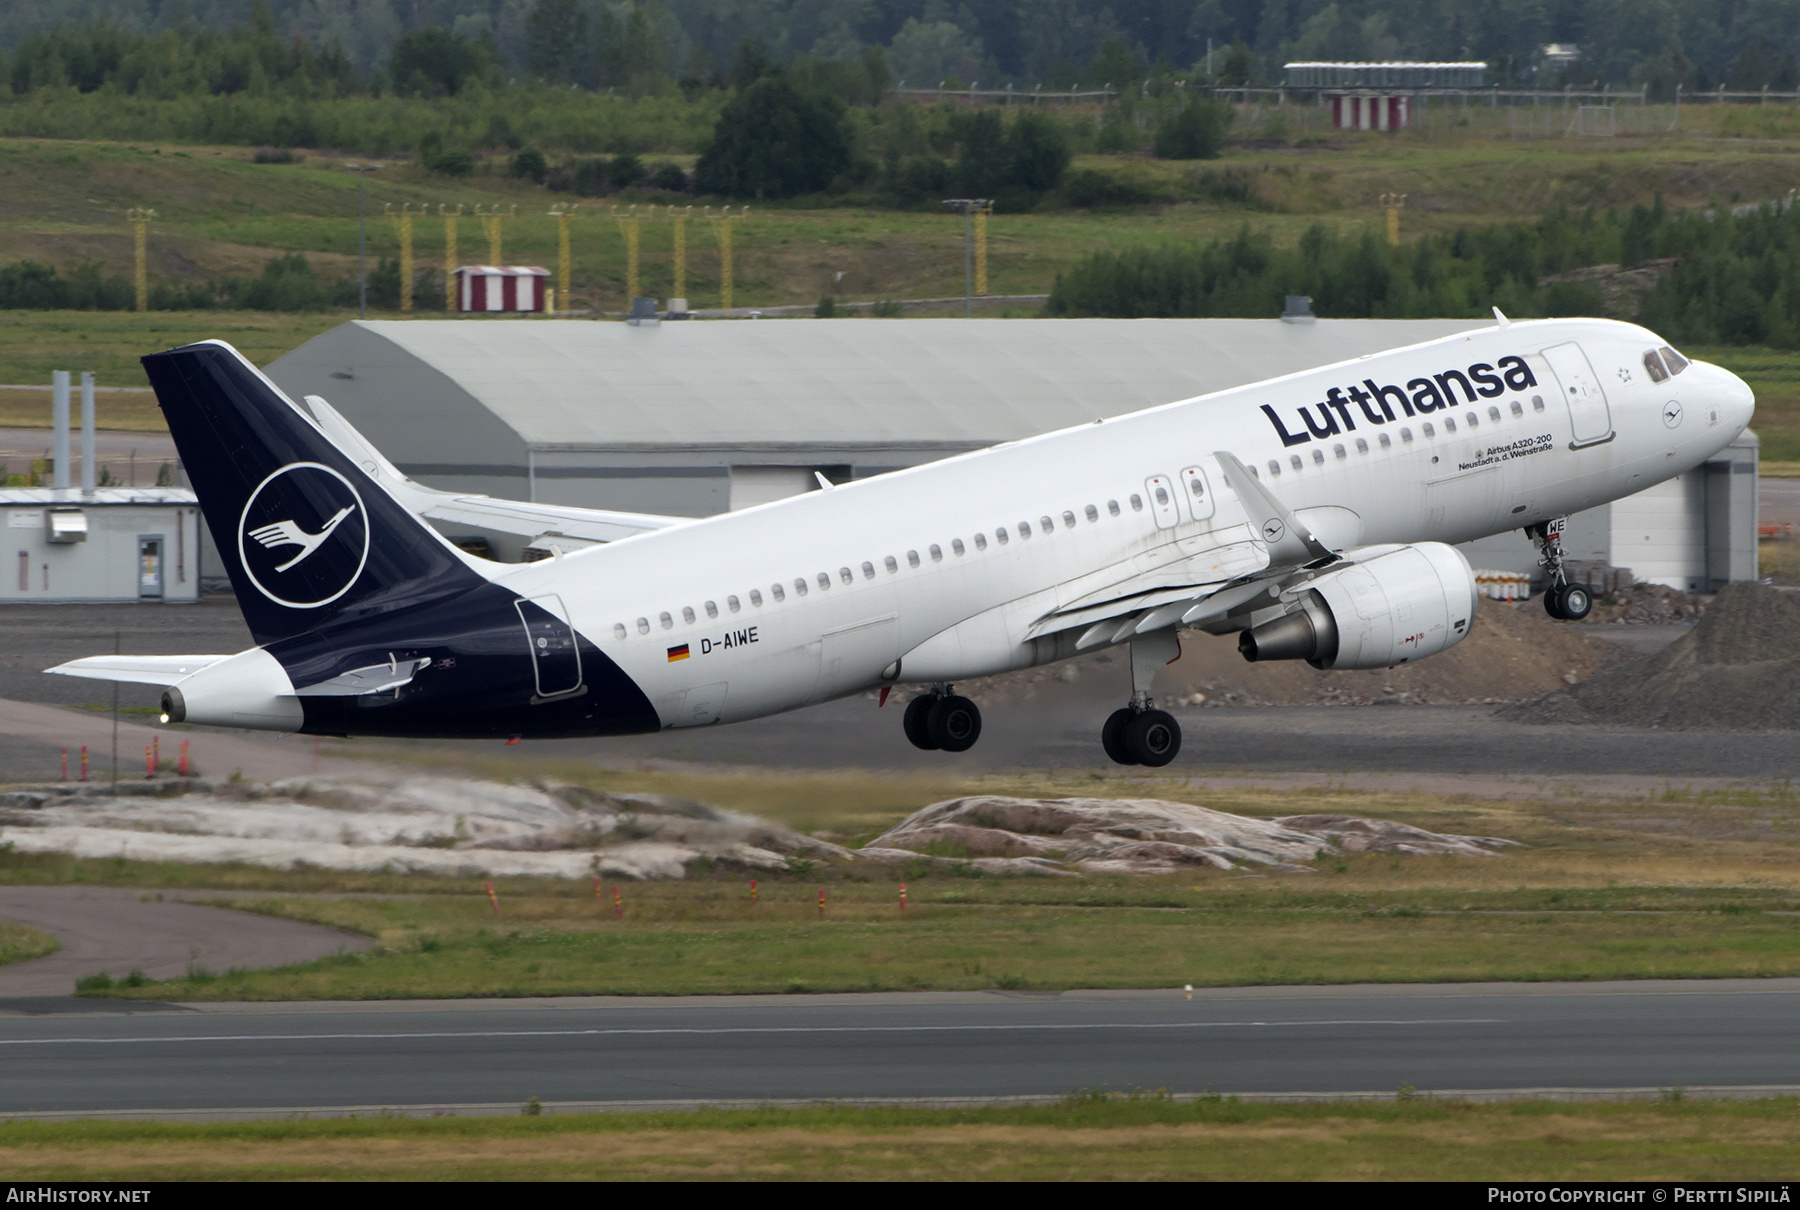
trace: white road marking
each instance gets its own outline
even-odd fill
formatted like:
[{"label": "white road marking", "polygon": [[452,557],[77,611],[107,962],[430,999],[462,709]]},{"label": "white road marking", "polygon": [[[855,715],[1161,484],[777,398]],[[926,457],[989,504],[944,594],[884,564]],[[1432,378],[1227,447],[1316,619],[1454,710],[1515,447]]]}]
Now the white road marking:
[{"label": "white road marking", "polygon": [[1130,1030],[1369,1026],[1399,1027],[1500,1024],[1500,1018],[1474,1018],[1466,1019],[1354,1019],[1307,1021],[1266,1021],[1262,1020],[1211,1022],[1025,1024],[1013,1025],[921,1025],[810,1027],[633,1028],[517,1031],[453,1031],[402,1033],[354,1033],[144,1036],[140,1037],[0,1038],[0,1046],[153,1044],[158,1043],[212,1043],[242,1041],[312,1041],[645,1036],[987,1032],[1079,1030]]}]

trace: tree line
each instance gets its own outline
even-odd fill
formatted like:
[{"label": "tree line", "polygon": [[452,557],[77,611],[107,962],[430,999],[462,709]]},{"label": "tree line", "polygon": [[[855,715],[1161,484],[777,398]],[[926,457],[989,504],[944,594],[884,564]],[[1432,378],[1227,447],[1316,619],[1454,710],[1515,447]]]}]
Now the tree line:
[{"label": "tree line", "polygon": [[1057,279],[1046,312],[1056,316],[1171,317],[1273,317],[1281,312],[1285,295],[1310,295],[1315,313],[1323,318],[1401,318],[1484,317],[1496,306],[1510,317],[1602,315],[1607,301],[1595,281],[1569,276],[1572,270],[1601,265],[1658,268],[1655,286],[1634,299],[1618,317],[1639,322],[1670,339],[1693,344],[1762,345],[1800,349],[1800,210],[1769,206],[1741,216],[1706,211],[1670,212],[1659,199],[1653,206],[1577,213],[1561,209],[1536,222],[1457,231],[1392,248],[1372,233],[1339,234],[1314,225],[1293,247],[1277,248],[1268,236],[1243,229],[1233,236],[1199,244],[1101,253]]},{"label": "tree line", "polygon": [[[1490,63],[1490,82],[1560,87],[1565,82],[1629,84],[1792,88],[1800,45],[1800,0],[1728,4],[1715,0],[1141,0],[357,0],[356,4],[296,0],[37,0],[0,7],[0,51],[11,52],[15,93],[22,61],[30,88],[65,77],[78,87],[92,87],[95,70],[131,57],[131,46],[107,40],[146,38],[168,54],[162,35],[258,33],[272,44],[252,57],[226,53],[206,63],[208,85],[248,84],[254,61],[267,76],[282,70],[273,47],[299,48],[312,61],[289,68],[339,86],[457,90],[467,80],[488,77],[643,93],[730,87],[733,55],[747,39],[759,40],[782,65],[801,55],[853,64],[877,49],[894,77],[912,84],[1123,85],[1161,75],[1235,83],[1278,80],[1286,60],[1481,59]],[[1573,65],[1550,65],[1541,53],[1549,43],[1576,44],[1581,56]],[[62,37],[72,29],[112,31],[85,39],[97,53]]]}]

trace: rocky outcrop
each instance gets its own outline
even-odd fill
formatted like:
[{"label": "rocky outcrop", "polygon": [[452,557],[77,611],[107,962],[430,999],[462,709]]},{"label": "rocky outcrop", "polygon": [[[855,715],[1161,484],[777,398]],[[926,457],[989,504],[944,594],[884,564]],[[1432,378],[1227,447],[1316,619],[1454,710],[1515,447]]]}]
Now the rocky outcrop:
[{"label": "rocky outcrop", "polygon": [[1308,815],[1266,820],[1230,814],[1191,804],[1149,799],[1076,799],[1038,800],[976,795],[923,808],[858,852],[861,857],[887,862],[925,858],[939,862],[961,860],[977,868],[1002,862],[1015,873],[1063,873],[1073,869],[1091,873],[1171,874],[1199,867],[1230,869],[1250,866],[1284,872],[1311,873],[1306,864],[1327,853],[1387,852],[1426,855],[1492,856],[1495,850],[1516,843],[1495,838],[1439,834],[1392,821],[1333,815]]},{"label": "rocky outcrop", "polygon": [[113,796],[102,787],[38,787],[13,793],[0,802],[0,825],[16,851],[195,862],[238,862],[283,869],[304,867],[424,873],[463,877],[529,875],[560,877],[680,878],[696,862],[755,870],[785,870],[793,860],[852,861],[850,851],[757,817],[658,795],[612,795],[566,784],[516,785],[432,777],[371,775],[359,778],[300,778],[267,784],[185,782],[165,797]]}]

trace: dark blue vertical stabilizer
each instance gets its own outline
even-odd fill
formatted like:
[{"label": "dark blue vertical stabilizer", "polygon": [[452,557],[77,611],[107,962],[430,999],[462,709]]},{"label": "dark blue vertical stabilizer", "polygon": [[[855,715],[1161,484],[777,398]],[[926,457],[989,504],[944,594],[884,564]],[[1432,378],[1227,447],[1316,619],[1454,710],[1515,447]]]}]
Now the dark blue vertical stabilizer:
[{"label": "dark blue vertical stabilizer", "polygon": [[443,600],[487,583],[421,521],[395,502],[233,347],[210,340],[142,358],[252,634],[260,645],[305,633],[342,618],[366,617]]}]

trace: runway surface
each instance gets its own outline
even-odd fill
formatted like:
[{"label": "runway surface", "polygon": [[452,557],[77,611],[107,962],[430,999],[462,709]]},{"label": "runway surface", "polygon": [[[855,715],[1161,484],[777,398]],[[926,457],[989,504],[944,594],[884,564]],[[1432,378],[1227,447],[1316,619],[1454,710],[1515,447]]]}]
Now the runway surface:
[{"label": "runway surface", "polygon": [[1800,980],[1685,983],[1246,989],[1211,992],[1071,993],[1055,996],[1002,993],[421,1003],[346,1005],[222,1006],[206,1011],[0,1018],[0,1114],[254,1108],[279,1112],[322,1107],[561,1103],[661,1103],[828,1098],[1006,1098],[1105,1088],[1229,1093],[1484,1090],[1800,1085],[1800,1038],[1791,1027],[1800,1005]]}]

